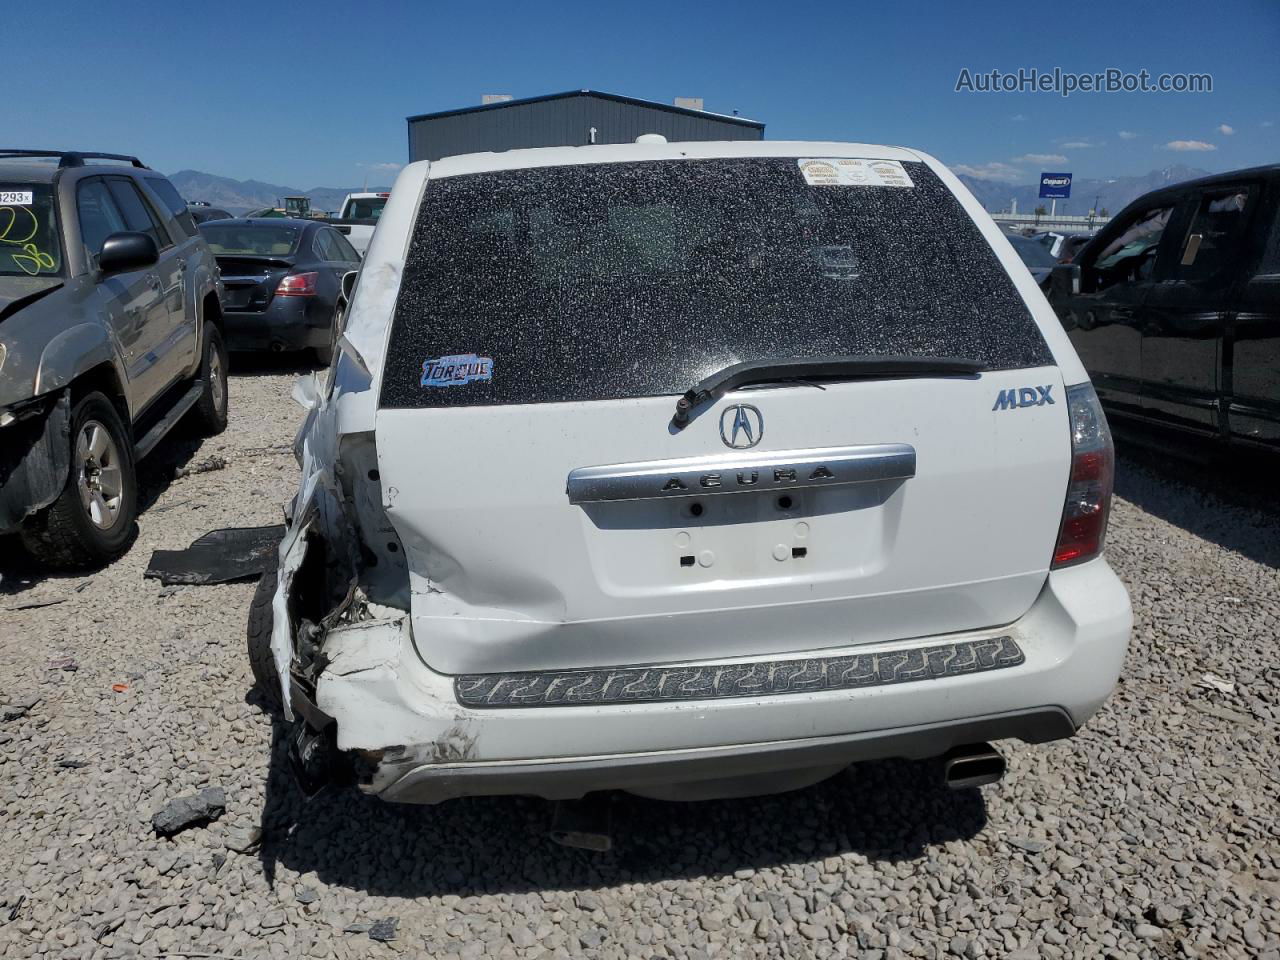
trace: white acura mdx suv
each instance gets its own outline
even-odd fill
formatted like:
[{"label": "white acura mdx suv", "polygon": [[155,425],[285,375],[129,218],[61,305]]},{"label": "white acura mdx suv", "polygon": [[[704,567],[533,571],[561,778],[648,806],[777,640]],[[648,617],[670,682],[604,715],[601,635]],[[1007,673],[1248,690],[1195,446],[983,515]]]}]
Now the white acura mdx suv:
[{"label": "white acura mdx suv", "polygon": [[1100,707],[1118,679],[1132,622],[1127,592],[1102,556],[1113,476],[1112,440],[1085,371],[1031,275],[967,189],[935,159],[908,149],[852,143],[645,143],[476,154],[408,165],[399,176],[358,277],[349,276],[345,327],[330,375],[295,391],[309,412],[296,444],[302,471],[276,576],[263,579],[250,621],[250,653],[257,679],[291,719],[295,767],[317,780],[343,765],[363,790],[390,800],[428,803],[462,795],[523,794],[566,799],[609,788],[669,799],[795,789],[866,758],[950,756],[953,786],[993,781],[1004,768],[989,740],[1041,742],[1070,736]]}]

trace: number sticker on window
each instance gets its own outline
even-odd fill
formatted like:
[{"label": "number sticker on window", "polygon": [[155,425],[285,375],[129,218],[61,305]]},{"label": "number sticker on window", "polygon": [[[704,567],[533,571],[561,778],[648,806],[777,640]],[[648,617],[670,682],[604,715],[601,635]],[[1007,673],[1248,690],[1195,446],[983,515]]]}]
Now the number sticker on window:
[{"label": "number sticker on window", "polygon": [[33,191],[0,191],[0,205],[6,205],[29,206],[33,203]]}]

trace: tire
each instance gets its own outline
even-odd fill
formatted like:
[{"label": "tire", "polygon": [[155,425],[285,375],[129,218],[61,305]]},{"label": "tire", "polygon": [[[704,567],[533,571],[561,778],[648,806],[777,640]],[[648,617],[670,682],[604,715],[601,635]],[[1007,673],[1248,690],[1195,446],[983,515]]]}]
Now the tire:
[{"label": "tire", "polygon": [[220,331],[213,324],[207,324],[205,340],[199,375],[204,383],[204,388],[191,412],[192,420],[204,436],[214,436],[223,432],[227,425],[228,414],[227,355]]},{"label": "tire", "polygon": [[277,587],[277,571],[271,570],[264,572],[258,583],[250,605],[247,624],[247,650],[251,669],[257,689],[272,710],[282,708],[282,699],[279,676],[271,647],[273,620],[272,601]]},{"label": "tire", "polygon": [[131,438],[110,399],[95,390],[79,400],[72,410],[70,438],[70,467],[64,488],[56,500],[26,523],[20,534],[27,551],[49,567],[68,570],[100,567],[119,557],[128,548],[134,532],[137,508],[137,486]]}]

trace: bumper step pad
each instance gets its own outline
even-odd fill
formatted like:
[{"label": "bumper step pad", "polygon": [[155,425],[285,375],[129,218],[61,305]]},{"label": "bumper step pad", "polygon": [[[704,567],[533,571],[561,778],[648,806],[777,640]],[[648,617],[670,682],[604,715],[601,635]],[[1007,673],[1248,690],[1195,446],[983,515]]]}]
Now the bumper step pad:
[{"label": "bumper step pad", "polygon": [[676,667],[624,667],[561,671],[466,675],[455,678],[455,694],[460,705],[476,709],[581,706],[754,697],[851,689],[930,680],[1015,667],[1026,661],[1023,653],[1012,637],[1002,636],[923,647],[834,657],[781,660],[736,664],[712,664]]}]

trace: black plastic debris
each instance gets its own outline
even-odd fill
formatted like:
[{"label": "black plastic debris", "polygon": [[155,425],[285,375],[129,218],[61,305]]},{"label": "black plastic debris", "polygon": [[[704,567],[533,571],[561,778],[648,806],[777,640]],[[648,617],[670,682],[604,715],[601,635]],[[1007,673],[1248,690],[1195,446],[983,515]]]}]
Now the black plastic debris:
[{"label": "black plastic debris", "polygon": [[225,793],[221,787],[207,787],[195,794],[183,796],[170,801],[153,816],[152,824],[157,836],[171,836],[189,827],[204,824],[217,819],[225,812],[226,801]]},{"label": "black plastic debris", "polygon": [[279,545],[286,529],[282,524],[269,526],[213,530],[200,537],[184,550],[158,550],[153,553],[144,576],[160,580],[166,586],[177,584],[194,585],[223,583],[257,577],[276,566]]},{"label": "black plastic debris", "polygon": [[390,942],[397,938],[398,917],[389,917],[373,922],[368,931],[368,935],[371,940],[382,942]]}]

